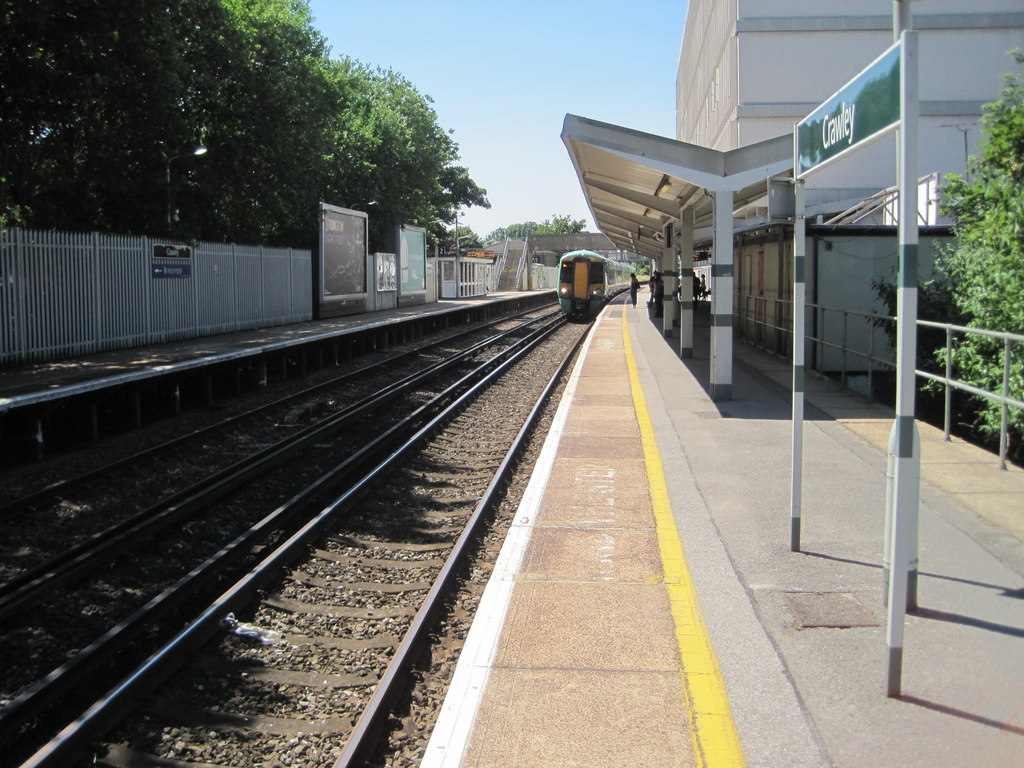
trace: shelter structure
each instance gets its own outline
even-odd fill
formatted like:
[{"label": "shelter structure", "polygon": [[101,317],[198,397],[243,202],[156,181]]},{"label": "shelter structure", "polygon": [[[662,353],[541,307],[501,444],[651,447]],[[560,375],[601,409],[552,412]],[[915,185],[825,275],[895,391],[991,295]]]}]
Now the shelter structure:
[{"label": "shelter structure", "polygon": [[[767,308],[774,314],[788,313],[793,296],[782,295],[782,285],[792,285],[793,256],[787,249],[786,214],[772,207],[790,197],[786,176],[792,174],[792,127],[891,44],[897,7],[892,0],[728,0],[689,0],[677,74],[676,140],[572,115],[566,116],[561,132],[598,228],[620,247],[645,255],[665,275],[667,296],[679,275],[680,300],[664,307],[664,332],[670,336],[679,311],[680,355],[692,355],[691,269],[693,252],[711,247],[712,349],[711,396],[720,401],[731,397],[731,330],[752,307],[751,319],[759,325]],[[978,139],[983,105],[998,98],[1003,73],[1013,67],[1008,52],[1024,40],[1024,15],[1019,0],[934,0],[915,4],[912,28],[921,33],[919,166],[928,182],[918,187],[920,225],[940,225],[938,179],[949,173],[963,174],[974,142]],[[858,152],[856,160],[838,160],[806,184],[805,197],[809,221],[864,229],[894,206],[895,144],[891,135]],[[862,280],[846,292],[872,292],[867,269]],[[778,295],[768,296],[769,282],[779,286]]]},{"label": "shelter structure", "polygon": [[[784,136],[724,152],[567,114],[561,136],[569,152],[598,227],[619,247],[640,253],[654,260],[669,285],[679,276],[682,313],[680,320],[680,354],[692,357],[693,346],[692,295],[692,257],[695,232],[700,229],[712,231],[712,294],[710,395],[716,400],[730,400],[732,383],[733,267],[734,208],[765,197],[768,178],[792,169],[792,137]],[[670,330],[675,319],[674,312],[665,312],[665,328]]]}]

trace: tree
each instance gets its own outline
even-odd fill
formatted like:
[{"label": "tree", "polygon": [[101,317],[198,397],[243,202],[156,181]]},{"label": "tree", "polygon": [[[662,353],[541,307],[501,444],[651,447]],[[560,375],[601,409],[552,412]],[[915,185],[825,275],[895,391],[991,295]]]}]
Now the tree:
[{"label": "tree", "polygon": [[586,225],[585,219],[571,219],[569,215],[562,216],[557,214],[540,224],[530,221],[511,225],[494,230],[485,238],[485,242],[496,242],[508,239],[521,239],[533,234],[574,234],[583,232]]},{"label": "tree", "polygon": [[[344,57],[334,62],[304,0],[0,0],[4,39],[0,55],[0,226],[166,235],[168,202],[182,213],[172,236],[308,247],[315,245],[319,201],[343,205],[377,203],[371,214],[371,243],[383,248],[396,223],[424,224],[453,218],[460,205],[487,205],[486,194],[458,163],[458,146],[440,126],[429,100],[401,75],[371,69]],[[210,150],[200,159],[189,154],[200,143]]]},{"label": "tree", "polygon": [[444,231],[439,238],[439,243],[444,252],[448,254],[454,254],[456,249],[456,243],[460,252],[464,252],[467,250],[478,250],[482,248],[483,244],[479,236],[470,228],[461,224],[456,230],[457,240],[452,234],[452,230]]},{"label": "tree", "polygon": [[[955,218],[956,247],[944,253],[940,264],[947,277],[947,286],[956,305],[969,327],[1024,333],[1024,80],[1019,72],[1006,76],[1001,101],[986,105],[982,125],[987,137],[978,156],[972,157],[967,178],[950,176],[945,191],[944,209]],[[983,336],[968,335],[958,339],[952,354],[958,375],[975,385],[992,392],[1001,392],[1003,376],[1003,343]],[[1011,355],[1010,397],[1024,400],[1024,345],[1016,344]],[[980,411],[978,426],[985,434],[999,433],[1000,407],[986,400]],[[1011,410],[1011,424],[1019,435],[1024,428],[1024,412]],[[1024,64],[1024,52],[1017,50],[1011,53],[1018,66]],[[945,357],[945,349],[939,351],[940,359]]]},{"label": "tree", "polygon": [[331,76],[325,42],[313,26],[307,4],[293,0],[220,0],[221,19],[215,26],[197,29],[189,54],[203,65],[195,68],[190,82],[188,112],[210,149],[210,154],[195,164],[195,183],[178,191],[184,215],[181,231],[206,238],[310,247],[314,241],[318,200],[327,177],[324,160],[332,152],[333,130],[339,112],[351,101],[346,87]]},{"label": "tree", "polygon": [[563,216],[555,215],[550,218],[545,220],[538,228],[536,234],[574,234],[583,232],[586,225],[585,219],[572,219],[567,215]]},{"label": "tree", "polygon": [[381,249],[391,247],[390,238],[396,225],[403,222],[425,225],[454,219],[456,210],[463,205],[489,206],[485,191],[473,182],[466,168],[457,165],[458,146],[440,126],[430,98],[421,94],[406,78],[390,70],[371,69],[348,58],[335,63],[339,71],[354,79],[353,89],[356,95],[340,119],[333,164],[329,189],[347,203],[376,201],[370,220],[371,248]]},{"label": "tree", "polygon": [[0,137],[0,223],[76,229],[140,232],[163,220],[165,158],[199,141],[188,120],[186,83],[190,62],[182,53],[196,27],[219,14],[216,0],[184,0],[171,10],[166,3],[152,0],[3,0],[0,10],[5,42],[0,48],[0,111],[5,129]]}]

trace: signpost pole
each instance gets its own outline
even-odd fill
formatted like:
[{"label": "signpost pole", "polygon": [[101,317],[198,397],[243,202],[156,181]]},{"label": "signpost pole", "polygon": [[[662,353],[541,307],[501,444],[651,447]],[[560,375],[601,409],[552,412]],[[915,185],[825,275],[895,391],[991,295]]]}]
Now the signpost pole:
[{"label": "signpost pole", "polygon": [[[792,483],[791,492],[791,551],[800,551],[804,376],[804,267],[805,201],[802,185],[805,176],[892,132],[900,123],[901,62],[902,44],[898,41],[805,118],[796,124],[794,131],[794,176],[796,183],[794,194],[794,315]],[[886,552],[890,548],[886,539]]]},{"label": "signpost pole", "polygon": [[[856,147],[899,129],[897,165],[899,194],[899,272],[897,290],[897,379],[896,412],[889,443],[886,495],[886,515],[883,567],[887,608],[887,696],[900,696],[905,616],[907,611],[917,609],[917,552],[920,462],[920,440],[915,418],[918,235],[917,172],[919,95],[918,90],[918,39],[910,24],[909,0],[894,0],[894,35],[898,40],[864,70],[804,119],[795,128],[794,176],[798,181],[811,172],[846,155]],[[803,333],[797,334],[802,318],[803,291],[797,289],[802,241],[794,244],[794,298],[793,449],[791,550],[799,551],[803,400]],[[795,236],[802,224],[801,215],[796,216]],[[797,212],[804,213],[802,197]]]},{"label": "signpost pole", "polygon": [[893,470],[891,528],[889,534],[890,575],[887,596],[887,695],[892,698],[900,696],[906,610],[916,608],[916,546],[919,499],[920,440],[915,418],[915,392],[918,240],[917,211],[918,57],[917,32],[904,29],[901,36],[903,50],[900,80],[901,118],[899,149],[899,271],[897,291],[897,379],[896,416],[890,438],[890,446],[894,453],[889,460]]},{"label": "signpost pole", "polygon": [[791,542],[790,549],[794,552],[800,552],[803,458],[803,436],[805,376],[805,269],[806,229],[804,179],[794,179],[795,210],[794,215],[794,252],[792,318],[793,336],[792,398]]}]

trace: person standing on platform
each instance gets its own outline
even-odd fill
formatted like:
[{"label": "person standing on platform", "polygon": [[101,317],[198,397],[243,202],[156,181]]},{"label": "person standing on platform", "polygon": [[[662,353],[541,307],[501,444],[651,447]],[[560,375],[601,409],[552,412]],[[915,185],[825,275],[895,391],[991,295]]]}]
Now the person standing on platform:
[{"label": "person standing on platform", "polygon": [[654,301],[655,317],[663,317],[664,284],[662,274],[656,271],[654,274]]},{"label": "person standing on platform", "polygon": [[637,294],[640,287],[640,283],[635,273],[631,273],[629,290],[630,292],[630,297],[632,305],[635,309],[637,302]]}]

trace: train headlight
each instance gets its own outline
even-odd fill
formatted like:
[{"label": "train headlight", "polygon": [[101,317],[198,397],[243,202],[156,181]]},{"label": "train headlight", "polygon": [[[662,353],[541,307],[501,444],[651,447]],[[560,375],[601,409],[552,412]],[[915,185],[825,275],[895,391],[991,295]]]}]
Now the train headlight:
[{"label": "train headlight", "polygon": [[561,287],[560,290],[561,295],[568,295],[570,291],[568,287]]},{"label": "train headlight", "polygon": [[603,290],[599,288],[595,288],[597,289],[593,289],[592,294],[594,296],[599,296],[603,294]]}]

